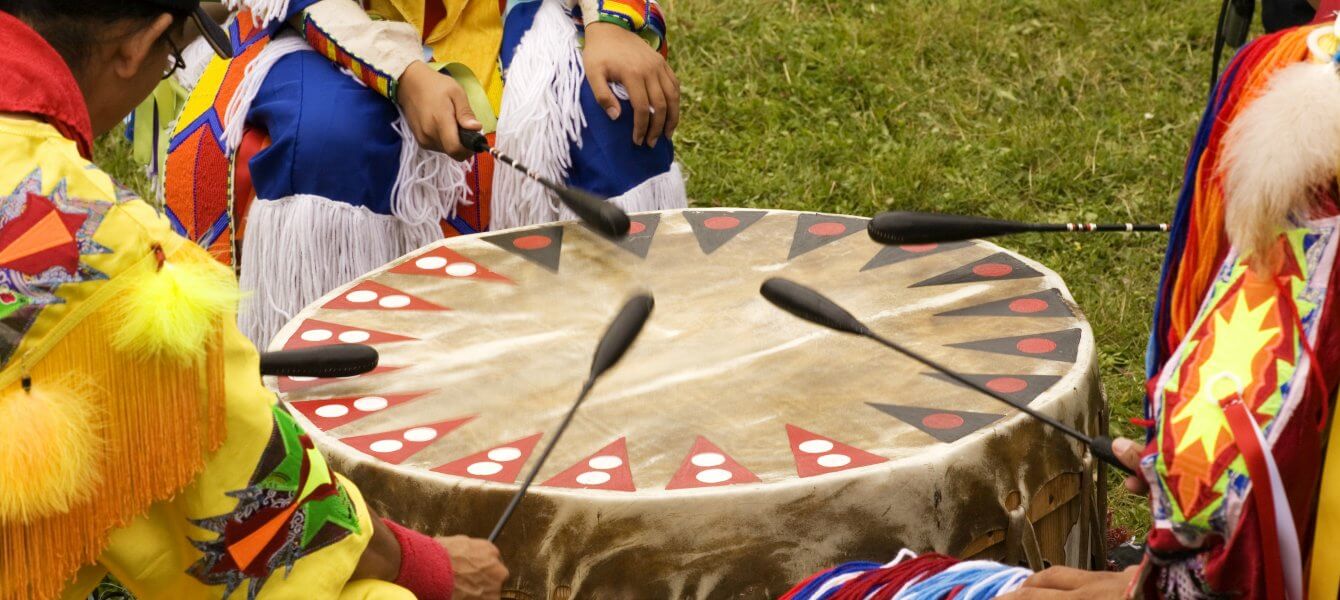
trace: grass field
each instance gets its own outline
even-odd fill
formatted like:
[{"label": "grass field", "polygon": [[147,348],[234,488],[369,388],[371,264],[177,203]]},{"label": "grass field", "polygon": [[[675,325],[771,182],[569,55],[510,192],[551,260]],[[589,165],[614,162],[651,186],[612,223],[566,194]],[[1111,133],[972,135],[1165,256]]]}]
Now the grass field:
[{"label": "grass field", "polygon": [[[698,205],[770,207],[868,215],[894,208],[983,214],[996,217],[1067,221],[1159,221],[1171,218],[1183,162],[1204,98],[1217,1],[1173,3],[1162,0],[734,0],[662,0],[672,21],[672,61],[684,85],[683,123],[676,142]],[[1115,434],[1135,434],[1127,419],[1139,413],[1144,346],[1163,245],[1159,236],[1074,238],[1021,237],[1003,243],[1061,272],[1094,326]],[[1149,517],[1143,500],[1115,490],[1111,496],[1117,523],[1142,533]],[[144,184],[131,169],[126,145],[115,138],[100,142],[100,160],[133,184]]]}]

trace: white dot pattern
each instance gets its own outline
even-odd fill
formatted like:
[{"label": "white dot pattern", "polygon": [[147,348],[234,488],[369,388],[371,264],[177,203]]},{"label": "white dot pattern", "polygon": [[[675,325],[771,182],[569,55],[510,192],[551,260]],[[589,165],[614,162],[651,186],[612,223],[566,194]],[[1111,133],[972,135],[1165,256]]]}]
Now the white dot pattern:
[{"label": "white dot pattern", "polygon": [[377,292],[370,290],[356,290],[347,294],[345,298],[349,301],[355,303],[367,303],[377,299],[378,295]]},{"label": "white dot pattern", "polygon": [[437,437],[438,433],[434,428],[428,427],[417,427],[404,432],[403,436],[407,441],[416,442],[424,442],[432,440]]},{"label": "white dot pattern", "polygon": [[447,266],[448,262],[446,258],[435,256],[428,256],[416,260],[415,265],[417,268],[425,270],[436,270]]},{"label": "white dot pattern", "polygon": [[353,404],[354,408],[363,412],[374,412],[386,408],[389,404],[386,398],[375,396],[370,396],[357,399]]},{"label": "white dot pattern", "polygon": [[608,455],[592,457],[588,462],[588,466],[593,469],[604,470],[608,470],[617,468],[623,465],[623,461],[620,457]]},{"label": "white dot pattern", "polygon": [[591,486],[596,485],[602,485],[609,482],[611,478],[610,474],[602,471],[590,471],[579,474],[575,479],[579,484]]},{"label": "white dot pattern", "polygon": [[380,299],[378,303],[381,307],[390,309],[403,308],[409,305],[411,301],[409,297],[404,295],[390,295]]},{"label": "white dot pattern", "polygon": [[303,341],[312,342],[319,342],[327,340],[334,336],[332,331],[325,329],[311,329],[302,333],[300,337]]},{"label": "white dot pattern", "polygon": [[457,262],[447,266],[445,270],[448,275],[455,277],[468,277],[476,274],[478,270],[476,264],[465,262]]},{"label": "white dot pattern", "polygon": [[350,344],[361,343],[370,339],[371,335],[367,332],[359,330],[352,330],[341,333],[338,337],[339,341]]},{"label": "white dot pattern", "polygon": [[713,452],[695,454],[691,459],[692,464],[699,467],[716,467],[725,463],[725,458],[722,454]]},{"label": "white dot pattern", "polygon": [[490,460],[500,462],[510,462],[516,460],[521,457],[522,453],[519,449],[511,447],[501,447],[489,451],[487,455]]},{"label": "white dot pattern", "polygon": [[845,466],[851,463],[852,458],[844,454],[834,454],[827,454],[819,457],[816,462],[821,466],[828,468],[837,468]]},{"label": "white dot pattern", "polygon": [[388,453],[395,452],[403,448],[403,444],[401,441],[392,439],[374,441],[370,446],[370,450],[377,453]]},{"label": "white dot pattern", "polygon": [[830,451],[834,448],[834,444],[827,440],[817,439],[813,439],[801,443],[798,447],[803,452],[809,454],[822,454]]},{"label": "white dot pattern", "polygon": [[325,418],[337,418],[345,416],[349,411],[346,406],[338,404],[331,404],[318,407],[315,411],[315,415]]},{"label": "white dot pattern", "polygon": [[503,470],[503,466],[496,462],[482,461],[471,464],[466,468],[467,472],[473,475],[480,476],[489,476],[497,474]]},{"label": "white dot pattern", "polygon": [[733,476],[729,471],[722,469],[707,469],[698,473],[695,477],[699,482],[707,484],[713,484],[722,483],[730,480]]}]

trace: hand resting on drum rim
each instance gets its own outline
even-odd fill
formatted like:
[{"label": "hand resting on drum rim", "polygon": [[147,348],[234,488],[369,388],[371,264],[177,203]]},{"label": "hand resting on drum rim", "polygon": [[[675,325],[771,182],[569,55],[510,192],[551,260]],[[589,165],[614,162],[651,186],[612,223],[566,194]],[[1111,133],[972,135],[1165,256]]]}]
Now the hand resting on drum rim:
[{"label": "hand resting on drum rim", "polygon": [[374,534],[351,579],[374,579],[393,582],[408,589],[421,599],[480,600],[498,600],[509,572],[502,562],[499,550],[486,540],[457,536],[431,538],[385,520],[373,513]]}]

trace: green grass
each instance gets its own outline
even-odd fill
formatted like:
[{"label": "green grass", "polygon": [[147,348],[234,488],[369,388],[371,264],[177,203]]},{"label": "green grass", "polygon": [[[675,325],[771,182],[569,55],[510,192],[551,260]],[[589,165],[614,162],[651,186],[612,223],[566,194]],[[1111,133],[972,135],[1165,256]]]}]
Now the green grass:
[{"label": "green grass", "polygon": [[[811,210],[868,215],[887,209],[935,210],[1037,220],[1158,221],[1171,218],[1186,150],[1202,108],[1217,2],[1171,3],[1154,0],[887,0],[663,0],[672,20],[672,61],[684,85],[683,121],[676,143],[689,176],[690,194],[698,204]],[[1140,413],[1143,352],[1164,241],[1157,236],[1039,237],[1010,238],[1003,243],[1052,267],[1065,278],[1093,325],[1101,352],[1101,373],[1112,409],[1114,434],[1137,435],[1126,420]],[[1119,490],[1109,497],[1118,523],[1141,533],[1149,522],[1145,501]],[[136,186],[144,186],[121,140],[103,139],[99,147],[100,162]]]}]

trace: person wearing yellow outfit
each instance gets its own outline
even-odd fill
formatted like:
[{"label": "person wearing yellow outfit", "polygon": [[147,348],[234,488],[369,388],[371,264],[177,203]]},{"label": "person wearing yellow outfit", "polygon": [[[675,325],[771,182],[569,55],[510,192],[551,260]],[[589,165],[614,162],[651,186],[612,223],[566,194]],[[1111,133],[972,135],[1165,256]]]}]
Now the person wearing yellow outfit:
[{"label": "person wearing yellow outfit", "polygon": [[549,192],[511,169],[495,169],[489,155],[472,156],[457,137],[460,127],[483,132],[496,147],[549,178],[594,192],[630,211],[684,208],[688,201],[670,138],[679,119],[679,84],[667,61],[666,24],[656,0],[229,0],[240,12],[229,24],[234,57],[182,75],[192,89],[168,142],[164,182],[166,211],[175,229],[239,270],[243,288],[258,298],[240,313],[240,327],[257,345],[265,345],[291,315],[329,290],[440,237],[574,218]]},{"label": "person wearing yellow outfit", "polygon": [[92,135],[111,129],[162,77],[187,16],[198,14],[198,0],[0,0],[0,177],[0,599],[81,598],[110,572],[139,598],[423,598],[465,600],[498,597],[507,572],[490,543],[458,537],[434,540],[373,515],[355,486],[331,470],[305,433],[260,383],[257,352],[233,324],[239,294],[234,274],[190,241],[175,235],[164,216],[120,187],[92,163]]}]

